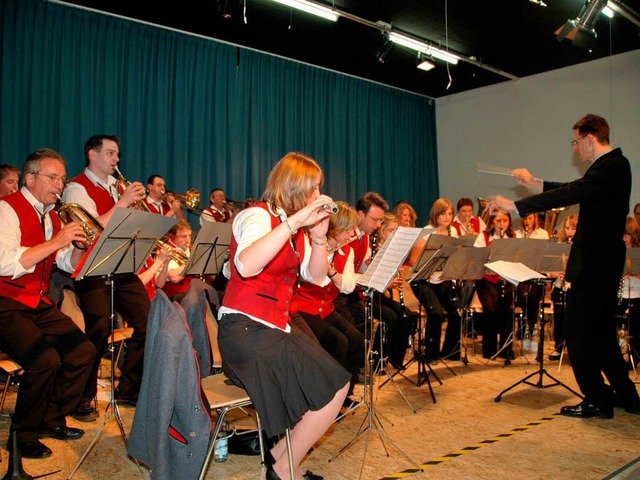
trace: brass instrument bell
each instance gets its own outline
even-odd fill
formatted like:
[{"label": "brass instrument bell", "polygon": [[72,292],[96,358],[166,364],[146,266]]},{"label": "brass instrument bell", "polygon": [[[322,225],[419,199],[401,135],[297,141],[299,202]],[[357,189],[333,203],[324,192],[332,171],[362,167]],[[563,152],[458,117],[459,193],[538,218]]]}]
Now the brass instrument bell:
[{"label": "brass instrument bell", "polygon": [[58,204],[55,208],[62,223],[66,225],[71,222],[76,223],[82,227],[85,236],[85,240],[81,242],[77,241],[72,242],[75,247],[84,251],[95,242],[104,229],[100,222],[83,207],[76,203],[66,203],[59,194],[56,194],[58,198]]}]

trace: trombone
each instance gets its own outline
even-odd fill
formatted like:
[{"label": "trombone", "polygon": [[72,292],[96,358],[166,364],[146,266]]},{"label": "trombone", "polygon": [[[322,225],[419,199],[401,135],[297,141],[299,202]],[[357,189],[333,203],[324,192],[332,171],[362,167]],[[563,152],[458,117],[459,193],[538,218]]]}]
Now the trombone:
[{"label": "trombone", "polygon": [[168,191],[164,192],[163,199],[170,195],[177,199],[186,206],[187,209],[200,212],[203,211],[199,208],[201,197],[200,191],[195,188],[191,188],[185,194]]}]

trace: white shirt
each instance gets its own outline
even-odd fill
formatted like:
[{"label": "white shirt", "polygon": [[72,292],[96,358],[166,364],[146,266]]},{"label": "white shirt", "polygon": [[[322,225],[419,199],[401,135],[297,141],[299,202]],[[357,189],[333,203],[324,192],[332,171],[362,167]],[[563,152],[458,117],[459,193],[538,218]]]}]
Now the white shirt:
[{"label": "white shirt", "polygon": [[[19,260],[23,253],[31,247],[21,246],[21,237],[20,220],[15,210],[5,201],[0,200],[0,254],[0,275],[15,279],[34,272],[36,265],[24,270]],[[68,246],[57,251],[55,261],[58,267],[66,271],[73,272],[74,270],[71,265],[71,255],[74,247],[70,244]],[[43,204],[32,195],[27,188],[23,186],[21,192],[39,215],[44,211]],[[50,240],[53,234],[53,224],[48,214],[45,218],[45,239]],[[50,212],[55,205],[49,205],[44,213]]]},{"label": "white shirt", "polygon": [[[356,284],[356,275],[354,271],[354,260],[355,254],[353,249],[349,249],[348,257],[345,263],[344,270],[341,274],[341,283],[339,287],[336,285],[341,293],[348,294],[354,291]],[[341,247],[335,252],[329,255],[328,258],[330,264],[333,260],[335,255],[339,255],[344,256],[345,254]]]},{"label": "white shirt", "polygon": [[[96,218],[99,216],[95,202],[89,195],[84,186],[76,182],[70,182],[65,188],[62,196],[64,201],[68,203],[77,203],[83,207],[92,215]],[[108,176],[108,180],[106,184],[102,181],[92,172],[88,168],[84,170],[84,172],[91,182],[110,193],[115,203],[119,200],[116,186],[117,180],[112,176]]]},{"label": "white shirt", "polygon": [[527,237],[526,238],[525,233],[524,231],[520,229],[521,230],[516,231],[516,238],[520,238],[541,239],[547,240],[550,238],[548,232],[545,230],[541,228],[537,228]]},{"label": "white shirt", "polygon": [[[435,271],[429,279],[429,283],[435,284],[439,284],[444,282],[444,280],[441,280],[442,271]],[[450,236],[453,238],[459,238],[456,228],[452,226],[449,230]],[[423,238],[427,244],[432,233],[423,236]],[[483,234],[478,236],[484,236]],[[429,225],[426,226],[429,227]]]}]

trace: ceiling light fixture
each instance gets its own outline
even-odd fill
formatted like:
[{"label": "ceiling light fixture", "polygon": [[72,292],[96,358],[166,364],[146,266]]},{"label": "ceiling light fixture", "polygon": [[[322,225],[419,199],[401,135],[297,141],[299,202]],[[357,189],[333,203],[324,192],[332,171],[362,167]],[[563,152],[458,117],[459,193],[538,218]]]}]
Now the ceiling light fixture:
[{"label": "ceiling light fixture", "polygon": [[393,42],[411,49],[455,65],[457,64],[459,60],[457,56],[446,51],[442,50],[420,41],[415,40],[407,36],[393,32],[389,32],[389,39]]},{"label": "ceiling light fixture", "polygon": [[383,32],[383,37],[381,46],[376,53],[376,57],[379,63],[383,64],[386,63],[387,59],[392,50],[394,45],[389,39],[389,35]]},{"label": "ceiling light fixture", "polygon": [[425,71],[429,71],[435,68],[436,66],[434,63],[427,59],[422,57],[422,55],[419,51],[417,58],[417,68],[422,70]]},{"label": "ceiling light fixture", "polygon": [[600,14],[607,5],[607,0],[586,0],[577,18],[568,21],[555,32],[558,41],[562,41],[566,38],[572,41],[574,45],[584,48],[590,48],[596,43],[597,33],[594,26],[597,21]]},{"label": "ceiling light fixture", "polygon": [[289,6],[318,16],[334,22],[338,20],[338,15],[336,12],[329,8],[320,4],[306,0],[272,0],[275,2]]}]

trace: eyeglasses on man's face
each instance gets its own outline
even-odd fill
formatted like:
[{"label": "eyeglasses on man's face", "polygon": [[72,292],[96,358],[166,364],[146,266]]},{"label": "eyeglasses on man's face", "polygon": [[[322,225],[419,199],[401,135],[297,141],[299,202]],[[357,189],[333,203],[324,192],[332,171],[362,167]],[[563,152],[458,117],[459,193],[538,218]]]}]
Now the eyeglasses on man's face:
[{"label": "eyeglasses on man's face", "polygon": [[46,177],[49,183],[55,186],[58,182],[62,182],[65,186],[69,181],[68,177],[55,174],[43,174],[36,172],[31,174]]},{"label": "eyeglasses on man's face", "polygon": [[584,135],[576,139],[572,140],[571,144],[572,146],[576,146],[580,140],[581,140],[587,137],[587,135]]},{"label": "eyeglasses on man's face", "polygon": [[371,219],[376,223],[382,223],[383,219],[384,218],[378,218],[368,214],[368,213],[364,215],[368,217]]}]

